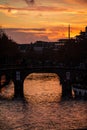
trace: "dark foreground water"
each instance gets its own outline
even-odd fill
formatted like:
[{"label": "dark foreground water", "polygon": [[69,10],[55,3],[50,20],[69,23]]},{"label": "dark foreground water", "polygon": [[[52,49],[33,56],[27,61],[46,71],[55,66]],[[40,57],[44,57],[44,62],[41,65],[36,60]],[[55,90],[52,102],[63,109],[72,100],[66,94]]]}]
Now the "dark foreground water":
[{"label": "dark foreground water", "polygon": [[10,83],[10,85],[5,88],[2,89],[2,91],[0,101],[0,130],[61,130],[80,129],[87,129],[87,101],[81,100],[69,99],[65,100],[61,98],[61,86],[59,82],[58,77],[54,74],[33,74],[29,76],[25,79],[24,86],[25,99],[23,100],[16,99],[14,100],[10,98],[12,97],[14,92],[14,88],[12,83]]}]

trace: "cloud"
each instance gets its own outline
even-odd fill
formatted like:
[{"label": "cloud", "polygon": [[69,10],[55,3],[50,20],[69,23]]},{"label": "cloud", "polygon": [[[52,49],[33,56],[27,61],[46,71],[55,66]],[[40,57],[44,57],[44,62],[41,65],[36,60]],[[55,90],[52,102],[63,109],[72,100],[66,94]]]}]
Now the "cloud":
[{"label": "cloud", "polygon": [[87,4],[87,0],[73,0],[76,2],[80,3]]},{"label": "cloud", "polygon": [[[11,38],[12,39],[18,43],[22,44],[23,43],[29,43],[41,40],[44,41],[56,41],[61,38],[67,38],[68,36],[68,27],[63,25],[60,25],[58,26],[46,28],[6,28],[4,29],[5,31]],[[78,34],[79,31],[77,31],[81,29],[79,27],[79,29],[76,27],[72,27],[71,25],[71,37],[72,37]]]},{"label": "cloud", "polygon": [[35,6],[28,8],[20,8],[9,6],[10,7],[0,5],[0,10],[8,10],[8,12],[11,12],[11,10],[24,11],[53,11],[51,12],[56,11],[68,11],[68,9],[67,8],[59,7],[45,6]]},{"label": "cloud", "polygon": [[[31,5],[30,7],[31,3],[35,3],[35,1],[33,0],[23,0],[30,6],[26,7],[26,5],[24,8],[22,4],[22,7],[10,6],[11,5],[6,6],[8,5],[0,5],[0,10],[2,10],[7,11],[7,12],[12,14],[12,15],[16,14],[20,15],[24,15],[29,12],[31,11],[35,12],[33,11],[37,12],[35,11],[44,12],[63,12],[78,13],[82,13],[86,14],[87,12],[85,8],[84,12],[82,9],[78,9],[77,7],[77,9],[73,7],[73,8],[70,7],[74,4],[80,4],[82,7],[83,3],[85,5],[87,4],[87,0],[61,0],[55,1],[57,0],[54,0],[53,6],[48,4],[46,5],[41,4],[41,6],[39,3],[32,6]],[[66,4],[65,5],[64,7],[64,5],[60,5],[60,3]],[[67,5],[70,4],[71,4],[71,6]],[[49,0],[45,0],[45,2],[47,1]],[[53,0],[50,1],[53,2]],[[59,4],[58,6],[58,1],[59,3]],[[55,4],[56,2],[57,4]]]},{"label": "cloud", "polygon": [[5,31],[11,38],[12,39],[18,43],[22,43],[20,44],[25,43],[29,43],[34,42],[39,40],[48,41],[49,41],[48,36],[46,34],[46,29],[44,28],[26,28],[28,29],[24,28],[6,28],[4,29]]},{"label": "cloud", "polygon": [[84,5],[82,4],[87,5],[87,0],[64,0],[62,1],[67,2],[73,4],[78,4],[82,6]]},{"label": "cloud", "polygon": [[18,12],[18,10],[16,8],[12,9],[9,7],[3,6],[5,5],[0,5],[0,12],[1,12],[7,16],[10,17],[16,17],[15,13],[16,15]]},{"label": "cloud", "polygon": [[[74,3],[72,2],[80,4],[84,3],[82,4],[87,4],[87,0],[50,0],[51,3],[65,3],[63,2]],[[29,5],[33,3],[34,5],[35,1],[36,0],[23,0]],[[45,4],[46,2],[49,3],[49,0],[44,0]],[[43,4],[43,1],[42,2]]]},{"label": "cloud", "polygon": [[28,4],[26,5],[30,6],[30,4],[34,4],[36,2],[33,0],[23,0]]},{"label": "cloud", "polygon": [[7,28],[5,29],[4,27],[5,30],[13,32],[15,31],[16,32],[26,32],[24,33],[33,32],[45,32],[47,30],[44,28]]}]

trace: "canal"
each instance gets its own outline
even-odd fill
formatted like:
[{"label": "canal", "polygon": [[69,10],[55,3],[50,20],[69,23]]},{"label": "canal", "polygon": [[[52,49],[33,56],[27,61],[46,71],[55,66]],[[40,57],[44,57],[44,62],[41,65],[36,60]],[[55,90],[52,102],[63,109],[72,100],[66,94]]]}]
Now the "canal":
[{"label": "canal", "polygon": [[42,73],[37,74],[35,73],[31,73],[33,74],[27,76],[24,82],[24,92],[25,98],[23,99],[14,99],[12,98],[14,94],[14,86],[13,82],[10,82],[10,84],[1,90],[0,97],[0,130],[61,130],[80,129],[87,129],[87,101],[83,100],[69,99],[68,98],[66,99],[62,98],[62,88],[60,84],[59,77],[55,74],[47,73],[42,74]]}]

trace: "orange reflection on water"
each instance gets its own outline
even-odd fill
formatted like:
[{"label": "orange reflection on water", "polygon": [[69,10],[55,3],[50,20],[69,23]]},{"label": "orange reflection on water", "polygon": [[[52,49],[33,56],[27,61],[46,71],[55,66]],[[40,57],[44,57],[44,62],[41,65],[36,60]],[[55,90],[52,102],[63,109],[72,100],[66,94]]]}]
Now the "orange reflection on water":
[{"label": "orange reflection on water", "polygon": [[4,75],[2,75],[1,78],[1,85],[3,85],[6,80],[6,76]]},{"label": "orange reflection on water", "polygon": [[28,99],[29,100],[32,102],[39,102],[46,101],[44,102],[48,101],[46,102],[58,101],[58,98],[60,98],[61,90],[61,88],[59,80],[57,75],[56,74],[48,73],[40,73],[38,74],[34,73],[26,77],[25,81],[24,82],[24,91],[25,95]]}]

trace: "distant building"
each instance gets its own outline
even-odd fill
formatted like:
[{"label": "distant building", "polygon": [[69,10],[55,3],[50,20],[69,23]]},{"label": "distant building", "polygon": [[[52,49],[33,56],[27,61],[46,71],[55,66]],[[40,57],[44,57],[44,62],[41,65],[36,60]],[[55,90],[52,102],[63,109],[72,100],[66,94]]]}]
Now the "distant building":
[{"label": "distant building", "polygon": [[48,42],[42,41],[38,41],[33,44],[33,50],[36,51],[40,51],[41,52],[46,49],[49,50],[47,49],[51,50],[55,50],[54,51],[58,50],[63,46],[65,42],[61,42],[62,40],[61,38],[61,41],[53,42]]},{"label": "distant building", "polygon": [[31,45],[29,44],[18,44],[18,48],[20,52],[25,53],[26,53],[27,50],[29,50]]},{"label": "distant building", "polygon": [[43,47],[38,46],[34,46],[33,50],[34,48],[34,51],[43,51]]},{"label": "distant building", "polygon": [[49,48],[53,45],[52,44],[51,42],[40,41],[36,41],[33,45],[33,49],[34,51],[38,51],[42,52],[44,49]]},{"label": "distant building", "polygon": [[87,27],[86,25],[84,33],[82,30],[79,35],[76,36],[76,40],[79,41],[84,40],[82,39],[87,39]]},{"label": "distant building", "polygon": [[65,43],[70,39],[59,39],[59,43],[58,41],[59,45],[65,45]]}]

